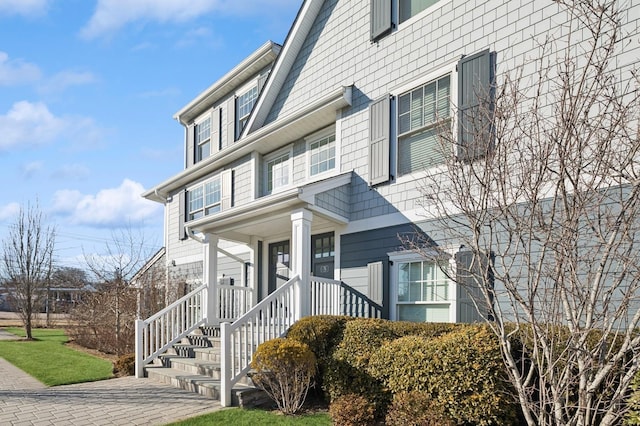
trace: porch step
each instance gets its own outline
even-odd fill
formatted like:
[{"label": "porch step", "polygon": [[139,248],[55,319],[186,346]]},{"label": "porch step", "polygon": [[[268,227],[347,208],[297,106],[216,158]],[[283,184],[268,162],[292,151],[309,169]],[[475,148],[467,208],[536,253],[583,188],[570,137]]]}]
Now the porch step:
[{"label": "porch step", "polygon": [[[220,378],[221,374],[220,361],[220,346],[219,327],[201,327],[182,339],[181,343],[175,344],[164,354],[159,356],[152,364],[145,367],[145,371],[148,378],[199,394],[214,399],[220,399]],[[232,404],[246,408],[271,405],[272,401],[264,391],[255,387],[249,375],[242,378],[234,387],[232,391]]]},{"label": "porch step", "polygon": [[[166,368],[150,366],[146,368],[149,379],[168,384],[172,386],[199,394],[212,399],[220,399],[220,380],[205,375],[193,374],[173,368]],[[236,384],[232,390],[232,405],[248,408],[247,407],[269,406],[272,402],[268,396],[261,390],[254,387],[243,384]]]}]

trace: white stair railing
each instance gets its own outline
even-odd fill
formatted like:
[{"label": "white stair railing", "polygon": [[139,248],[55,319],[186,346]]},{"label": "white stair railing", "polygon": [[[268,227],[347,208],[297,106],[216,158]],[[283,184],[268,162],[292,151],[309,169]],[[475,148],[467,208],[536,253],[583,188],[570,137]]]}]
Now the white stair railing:
[{"label": "white stair railing", "polygon": [[202,285],[157,313],[145,320],[136,320],[135,362],[136,366],[136,378],[144,377],[144,367],[164,352],[175,343],[179,342],[182,338],[204,323],[202,306],[206,293],[206,285]]},{"label": "white stair railing", "polygon": [[342,310],[341,296],[342,282],[326,278],[316,277],[310,277],[311,293],[311,306],[310,315],[339,315],[343,313]]},{"label": "white stair railing", "polygon": [[[310,288],[301,288],[302,280],[297,276],[288,281],[252,308],[244,315],[232,323],[225,322],[221,324],[221,405],[225,407],[231,405],[231,389],[250,369],[251,360],[255,351],[260,344],[271,339],[283,336],[286,332],[300,317],[301,312],[308,312],[313,315],[340,313],[340,296],[341,282],[324,278],[310,277]],[[310,309],[303,309],[299,302],[306,299],[300,296],[301,291],[309,291],[311,297],[307,299],[311,304]]]},{"label": "white stair railing", "polygon": [[248,287],[244,287],[231,285],[217,285],[218,308],[217,317],[220,322],[233,321],[245,314],[251,307],[252,301],[252,289]]},{"label": "white stair railing", "polygon": [[268,340],[282,336],[294,322],[298,312],[295,300],[296,293],[300,279],[296,276],[288,281],[257,304],[244,315],[232,323],[227,322],[221,323],[221,406],[231,406],[231,390],[238,380],[249,371],[252,357],[258,345]]}]

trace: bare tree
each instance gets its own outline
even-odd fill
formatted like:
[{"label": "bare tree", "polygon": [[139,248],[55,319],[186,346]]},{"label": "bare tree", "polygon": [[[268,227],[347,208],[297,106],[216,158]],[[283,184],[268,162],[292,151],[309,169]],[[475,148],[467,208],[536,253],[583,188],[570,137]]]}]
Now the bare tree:
[{"label": "bare tree", "polygon": [[[640,109],[637,65],[620,60],[628,43],[638,43],[639,33],[624,34],[622,22],[639,9],[611,0],[569,0],[557,2],[567,18],[557,36],[540,41],[538,58],[498,74],[490,93],[475,93],[482,102],[459,121],[464,139],[448,128],[441,133],[441,144],[447,159],[445,166],[428,170],[421,188],[423,209],[432,226],[430,236],[442,245],[463,246],[474,260],[464,268],[454,262],[445,262],[447,273],[472,295],[477,308],[500,341],[503,358],[525,419],[529,425],[618,425],[625,414],[629,386],[640,367],[640,293],[640,142],[638,131]],[[441,261],[447,254],[426,241],[405,241],[430,259]]]},{"label": "bare tree", "polygon": [[[85,254],[85,260],[89,269],[94,275],[98,284],[100,295],[89,299],[97,300],[99,305],[106,309],[106,314],[103,318],[113,325],[114,350],[118,355],[132,350],[133,341],[132,332],[136,315],[136,291],[131,285],[131,279],[149,257],[150,252],[147,247],[143,233],[129,227],[113,233],[111,241],[106,243],[104,254]],[[91,309],[96,309],[100,306],[91,306]]]},{"label": "bare tree", "polygon": [[55,227],[46,226],[44,217],[37,205],[29,205],[21,207],[14,223],[10,225],[8,234],[2,243],[2,272],[5,286],[13,299],[24,325],[27,339],[32,339],[32,322],[34,313],[37,313],[47,289],[53,265],[53,254],[55,243]]}]

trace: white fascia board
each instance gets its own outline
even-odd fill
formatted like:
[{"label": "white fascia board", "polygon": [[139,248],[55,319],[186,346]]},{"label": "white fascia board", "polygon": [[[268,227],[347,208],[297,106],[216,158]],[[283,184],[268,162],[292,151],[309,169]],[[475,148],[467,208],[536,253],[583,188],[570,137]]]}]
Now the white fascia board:
[{"label": "white fascia board", "polygon": [[233,90],[242,83],[256,71],[256,65],[260,70],[269,63],[274,62],[278,56],[282,46],[272,41],[268,41],[260,47],[248,57],[226,74],[201,93],[179,111],[174,114],[173,118],[177,120],[182,124],[186,126],[194,118],[199,115],[217,101]]},{"label": "white fascia board", "polygon": [[267,116],[277,97],[282,88],[287,77],[307,37],[312,26],[315,21],[325,0],[306,0],[303,4],[293,25],[286,39],[261,95],[256,104],[243,133],[243,136],[250,134],[263,126]]},{"label": "white fascia board", "polygon": [[266,153],[288,144],[312,132],[335,122],[335,112],[352,104],[352,86],[338,88],[311,104],[275,122],[271,123],[246,137],[237,141],[231,148],[220,151],[207,159],[181,172],[160,184],[143,193],[142,197],[155,201],[162,202],[170,196],[172,192],[186,185],[217,170],[221,170],[227,164],[253,152]]}]

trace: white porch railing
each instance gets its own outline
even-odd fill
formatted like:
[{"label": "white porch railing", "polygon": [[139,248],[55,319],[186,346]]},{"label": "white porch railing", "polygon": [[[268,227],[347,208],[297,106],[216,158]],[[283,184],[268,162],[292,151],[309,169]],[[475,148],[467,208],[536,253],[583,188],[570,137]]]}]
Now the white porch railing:
[{"label": "white porch railing", "polygon": [[144,377],[144,367],[189,333],[204,323],[204,319],[202,310],[203,302],[206,296],[206,285],[202,285],[154,315],[145,320],[136,320],[136,334],[135,349],[136,377]]},{"label": "white porch railing", "polygon": [[311,295],[311,306],[310,315],[338,315],[343,314],[341,299],[342,282],[325,278],[317,277],[310,277]]},{"label": "white porch railing", "polygon": [[[225,322],[221,324],[221,406],[231,406],[231,390],[238,380],[250,370],[250,364],[255,351],[260,344],[271,339],[283,336],[293,323],[300,318],[302,312],[307,312],[312,315],[333,314],[340,311],[340,294],[341,282],[322,278],[310,277],[310,288],[305,289],[301,288],[302,281],[297,275],[269,295],[245,314],[232,323]],[[300,300],[308,300],[311,305],[306,309],[300,305]],[[304,290],[310,292],[310,298],[299,297]]]},{"label": "white porch railing", "polygon": [[233,321],[242,316],[251,308],[252,300],[252,288],[230,285],[217,285],[217,293],[218,307],[217,318],[220,322]]}]

